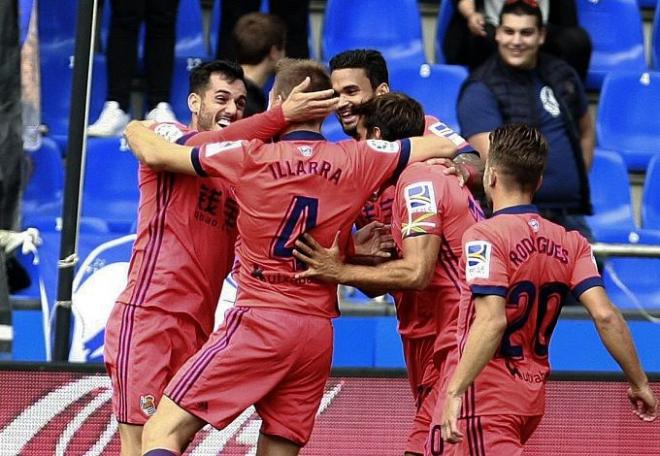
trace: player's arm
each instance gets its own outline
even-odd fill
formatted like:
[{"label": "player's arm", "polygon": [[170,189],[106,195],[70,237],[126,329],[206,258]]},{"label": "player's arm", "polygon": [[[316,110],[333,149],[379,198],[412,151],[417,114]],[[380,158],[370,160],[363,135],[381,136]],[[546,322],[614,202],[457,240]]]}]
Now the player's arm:
[{"label": "player's arm", "polygon": [[408,162],[410,163],[428,160],[432,158],[453,158],[457,152],[458,148],[454,142],[447,138],[434,135],[426,135],[426,136],[410,138],[410,154]]},{"label": "player's arm", "polygon": [[459,431],[457,422],[460,412],[463,394],[496,353],[507,325],[505,302],[503,297],[495,295],[482,295],[473,297],[475,306],[475,318],[469,330],[466,343],[458,365],[448,385],[443,417],[442,430],[443,439],[454,443],[460,441],[464,435]]},{"label": "player's arm", "polygon": [[303,121],[316,118],[325,117],[336,108],[339,98],[333,96],[335,92],[331,89],[313,92],[303,92],[309,85],[310,79],[305,77],[305,80],[294,88],[286,99],[266,111],[238,121],[231,124],[222,130],[193,133],[179,140],[179,144],[191,145],[195,146],[215,142],[244,139],[248,140],[255,139],[266,141],[283,131],[290,123]]},{"label": "player's arm", "polygon": [[599,286],[595,286],[582,293],[579,298],[581,304],[585,306],[592,318],[602,341],[606,348],[622,369],[627,378],[630,385],[628,396],[634,408],[634,413],[641,419],[645,421],[652,421],[656,418],[657,400],[649,387],[647,377],[641,366],[627,325],[621,314],[608,298],[604,289]]},{"label": "player's arm", "polygon": [[422,290],[428,286],[432,277],[440,245],[440,237],[433,235],[423,235],[404,239],[402,245],[403,257],[377,266],[369,266],[346,264],[341,259],[336,241],[330,248],[324,248],[310,234],[306,234],[296,242],[296,249],[292,252],[295,257],[307,264],[308,269],[296,275],[296,278],[314,278],[329,282],[340,283],[360,288],[374,293],[383,294],[389,291],[407,289]]},{"label": "player's arm", "polygon": [[194,148],[179,145],[168,142],[149,128],[145,126],[138,121],[131,121],[127,126],[124,134],[132,151],[137,158],[146,165],[157,171],[161,170],[195,175],[196,173],[191,160],[191,153]]}]

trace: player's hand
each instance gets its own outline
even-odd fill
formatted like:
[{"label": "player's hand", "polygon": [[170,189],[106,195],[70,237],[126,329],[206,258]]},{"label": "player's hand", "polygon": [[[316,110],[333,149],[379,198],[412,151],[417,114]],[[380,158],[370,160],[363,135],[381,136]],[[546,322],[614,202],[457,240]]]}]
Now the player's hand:
[{"label": "player's hand", "polygon": [[343,263],[338,246],[339,232],[338,232],[332,244],[329,248],[325,248],[318,243],[312,236],[306,233],[301,236],[295,243],[295,248],[293,251],[293,256],[307,265],[308,269],[295,275],[295,279],[304,278],[314,278],[330,282],[338,282]]},{"label": "player's hand", "polygon": [[338,97],[334,96],[334,91],[331,89],[313,92],[303,92],[310,85],[310,79],[308,76],[304,81],[292,89],[291,93],[282,103],[282,108],[285,119],[288,123],[298,122],[321,118],[324,118],[336,109],[339,99]]},{"label": "player's hand", "polygon": [[474,12],[468,17],[467,22],[468,27],[471,33],[476,36],[486,36],[485,23],[485,19],[483,14],[478,12]]},{"label": "player's hand", "polygon": [[641,420],[649,422],[655,420],[657,411],[657,400],[653,392],[647,384],[641,388],[631,387],[628,390],[627,395],[633,407],[633,413],[638,416]]},{"label": "player's hand", "polygon": [[159,123],[157,121],[153,120],[143,120],[138,122],[146,128],[152,128],[155,124]]},{"label": "player's hand", "polygon": [[456,175],[458,179],[459,186],[465,186],[470,177],[470,173],[467,167],[462,163],[456,162],[451,159],[447,158],[433,158],[425,161],[427,163],[433,165],[441,165],[446,166],[442,173],[445,175]]},{"label": "player's hand", "polygon": [[462,396],[457,397],[450,394],[447,394],[445,402],[441,427],[442,440],[452,443],[462,442],[463,436],[458,427],[458,419],[462,404]]},{"label": "player's hand", "polygon": [[169,143],[158,135],[150,128],[145,126],[142,121],[134,121],[129,122],[124,132],[124,136],[130,149],[138,159],[144,163],[149,164],[147,154],[150,148],[152,149]]},{"label": "player's hand", "polygon": [[360,229],[353,234],[353,241],[355,248],[355,256],[367,256],[383,258],[391,258],[391,250],[395,245],[391,233],[391,227],[382,223],[377,221],[373,221]]}]

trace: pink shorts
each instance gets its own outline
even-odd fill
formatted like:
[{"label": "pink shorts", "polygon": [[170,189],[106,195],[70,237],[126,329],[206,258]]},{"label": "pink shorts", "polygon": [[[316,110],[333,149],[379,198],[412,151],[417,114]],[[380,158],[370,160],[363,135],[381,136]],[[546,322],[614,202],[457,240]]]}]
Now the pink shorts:
[{"label": "pink shorts", "polygon": [[225,321],[198,353],[187,362],[166,388],[165,394],[185,410],[219,429],[224,428],[249,406],[254,405],[262,420],[261,433],[283,438],[303,447],[309,440],[331,366],[333,330],[331,320],[273,308],[234,307],[227,311]]},{"label": "pink shorts", "polygon": [[406,452],[422,454],[431,423],[432,414],[438,394],[439,378],[439,373],[434,363],[434,347],[436,336],[432,335],[427,337],[417,338],[402,337],[404,356],[407,368],[409,380],[415,401],[416,411],[406,446]]},{"label": "pink shorts", "polygon": [[116,302],[106,325],[104,355],[105,365],[111,380],[113,391],[112,406],[118,422],[136,425],[144,425],[148,418],[153,414],[166,386],[180,367],[203,345],[207,337],[196,322],[185,316],[179,316],[168,313],[156,308],[130,306]]},{"label": "pink shorts", "polygon": [[542,416],[496,415],[482,415],[458,420],[459,428],[464,437],[461,442],[454,444],[443,442],[441,436],[441,429],[439,425],[434,425],[431,430],[428,445],[424,454],[428,456],[451,456],[474,455],[481,456],[494,455],[520,456],[523,451],[523,446],[533,433],[542,419]]}]

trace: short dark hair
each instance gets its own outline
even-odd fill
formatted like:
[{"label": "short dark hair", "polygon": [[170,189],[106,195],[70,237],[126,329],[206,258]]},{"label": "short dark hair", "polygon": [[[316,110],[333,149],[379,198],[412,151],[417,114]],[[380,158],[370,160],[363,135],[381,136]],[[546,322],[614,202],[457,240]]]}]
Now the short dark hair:
[{"label": "short dark hair", "polygon": [[294,87],[302,82],[306,77],[310,77],[310,83],[304,92],[311,92],[331,89],[332,87],[328,73],[325,67],[321,64],[313,60],[301,59],[283,58],[277,63],[275,71],[275,80],[273,88],[274,93],[285,97],[288,96]]},{"label": "short dark hair", "polygon": [[524,190],[531,191],[535,190],[544,172],[548,151],[548,144],[544,136],[537,129],[524,124],[513,123],[499,127],[489,134],[490,146],[488,157],[492,166],[502,173],[510,176],[516,184]]},{"label": "short dark hair", "polygon": [[244,73],[241,67],[237,62],[226,60],[215,60],[208,62],[204,62],[195,67],[190,71],[189,80],[189,93],[196,93],[201,95],[206,89],[209,83],[211,75],[218,72],[227,82],[232,83],[236,80],[240,80],[245,83]]},{"label": "short dark hair", "polygon": [[414,99],[402,93],[392,92],[374,97],[355,108],[355,113],[363,117],[363,124],[370,135],[377,126],[381,132],[381,139],[392,141],[410,137],[423,136],[425,128],[425,116],[422,106]]},{"label": "short dark hair", "polygon": [[238,63],[243,64],[254,65],[258,64],[266,58],[274,45],[279,50],[283,49],[285,45],[286,35],[286,26],[282,19],[274,15],[257,12],[253,12],[242,16],[236,23],[232,33],[232,42]]},{"label": "short dark hair", "polygon": [[341,69],[363,69],[370,82],[372,89],[376,89],[380,84],[385,83],[389,84],[389,76],[386,62],[383,56],[379,51],[371,49],[356,49],[342,52],[336,55],[329,61],[330,72]]},{"label": "short dark hair", "polygon": [[504,4],[500,13],[499,20],[500,26],[502,22],[502,18],[504,14],[527,15],[535,16],[536,20],[536,24],[539,29],[543,28],[544,26],[542,13],[538,4],[535,0],[507,0]]}]

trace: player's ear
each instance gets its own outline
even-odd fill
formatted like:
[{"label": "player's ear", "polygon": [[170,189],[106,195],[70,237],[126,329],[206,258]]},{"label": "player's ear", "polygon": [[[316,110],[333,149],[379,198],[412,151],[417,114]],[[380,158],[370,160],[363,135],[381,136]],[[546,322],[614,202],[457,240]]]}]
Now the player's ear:
[{"label": "player's ear", "polygon": [[378,139],[378,140],[382,139],[382,133],[379,127],[375,126],[377,127],[374,127],[371,133],[370,138],[374,139]]},{"label": "player's ear", "polygon": [[535,191],[536,193],[541,188],[543,181],[543,177],[542,174],[539,178]]},{"label": "player's ear", "polygon": [[194,114],[199,114],[200,109],[201,105],[201,99],[199,95],[193,92],[188,95],[187,102],[189,110]]},{"label": "player's ear", "polygon": [[384,83],[379,84],[375,91],[376,96],[385,94],[390,92],[390,89],[388,84],[383,82]]}]

